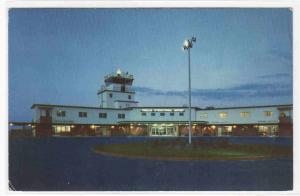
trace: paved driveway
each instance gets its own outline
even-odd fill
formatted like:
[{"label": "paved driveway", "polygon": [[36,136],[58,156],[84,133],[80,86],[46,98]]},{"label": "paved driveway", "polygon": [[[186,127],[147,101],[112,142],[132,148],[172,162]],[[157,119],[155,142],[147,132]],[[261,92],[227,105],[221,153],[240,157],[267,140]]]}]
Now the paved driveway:
[{"label": "paved driveway", "polygon": [[[154,138],[136,137],[111,137],[69,138],[65,137],[57,138],[52,138],[43,139],[14,139],[10,141],[9,150],[9,177],[11,182],[17,190],[36,190],[55,191],[66,190],[98,191],[143,190],[143,191],[194,190],[266,190],[292,190],[293,164],[291,159],[266,160],[246,161],[167,161],[149,160],[129,158],[123,158],[93,154],[90,149],[96,144],[103,143],[118,143],[123,142],[148,140]],[[274,143],[280,145],[292,145],[291,139],[285,138],[237,138],[229,138],[233,142],[262,143],[260,142]]]}]

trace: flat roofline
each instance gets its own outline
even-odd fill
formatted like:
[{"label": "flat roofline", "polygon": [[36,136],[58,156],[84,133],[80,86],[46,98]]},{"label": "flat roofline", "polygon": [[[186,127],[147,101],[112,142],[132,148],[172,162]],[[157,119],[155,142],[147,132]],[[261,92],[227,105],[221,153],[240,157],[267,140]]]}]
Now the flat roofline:
[{"label": "flat roofline", "polygon": [[[150,108],[159,109],[164,108],[162,109],[168,108],[172,109],[181,108],[188,108],[186,109],[190,108],[186,106],[144,106],[146,107],[141,106],[137,106],[135,107],[127,107],[130,108],[135,108],[140,109],[138,108],[142,109],[147,108],[147,109]],[[191,107],[193,109],[201,109],[198,107],[193,107],[195,106]]]},{"label": "flat roofline", "polygon": [[[239,106],[227,107],[223,107],[207,108],[203,108],[192,106],[191,108],[198,110],[214,110],[227,109],[231,109],[248,108],[255,108],[272,107],[291,107],[294,105],[292,104],[281,104],[277,105],[262,105],[246,106]],[[135,107],[128,107],[131,108],[163,108],[190,108],[187,106],[152,106],[154,107],[148,106],[137,106]]]},{"label": "flat roofline", "polygon": [[256,106],[258,105],[252,106],[238,106],[228,107],[224,107],[208,108],[200,108],[197,110],[215,110],[230,109],[236,109],[251,108],[257,108],[272,107],[291,107],[294,105],[292,104],[284,104],[280,105],[264,105]]},{"label": "flat roofline", "polygon": [[[163,121],[120,121],[117,123],[122,124],[149,124],[162,123],[166,123],[181,124],[188,124],[189,121],[173,121],[169,120],[171,121],[161,120]],[[207,121],[190,121],[194,124],[206,124],[209,122]]]},{"label": "flat roofline", "polygon": [[106,91],[109,92],[117,92],[122,93],[135,94],[135,92],[133,91],[123,91],[125,92],[115,90],[103,89],[105,90],[100,90],[97,92],[97,96],[98,95]]},{"label": "flat roofline", "polygon": [[31,106],[31,110],[32,109],[36,107],[58,107],[73,108],[77,108],[92,109],[110,110],[130,110],[130,108],[104,108],[98,107],[86,106],[70,105],[65,105],[49,104],[34,104]]},{"label": "flat roofline", "polygon": [[[148,106],[143,107],[141,106],[134,107],[118,108],[106,108],[87,106],[70,105],[66,105],[48,104],[34,104],[31,106],[31,110],[32,109],[36,107],[60,107],[77,108],[94,109],[113,110],[130,110],[135,108],[139,109],[148,108],[168,108],[172,109],[177,108],[184,108],[188,109],[188,107],[184,106],[152,106],[154,107]],[[270,105],[252,106],[245,106],[227,107],[212,108],[208,108],[190,107],[193,109],[206,111],[204,110],[213,110],[232,109],[253,108],[273,107],[291,107],[294,105],[292,104],[283,104],[281,105]]]}]

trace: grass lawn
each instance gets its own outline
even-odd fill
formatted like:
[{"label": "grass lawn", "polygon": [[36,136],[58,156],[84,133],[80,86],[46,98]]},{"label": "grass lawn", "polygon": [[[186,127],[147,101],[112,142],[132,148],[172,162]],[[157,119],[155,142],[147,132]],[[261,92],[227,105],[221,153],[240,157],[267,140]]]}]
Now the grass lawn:
[{"label": "grass lawn", "polygon": [[160,140],[136,143],[116,144],[98,145],[94,146],[93,152],[103,154],[107,154],[117,156],[131,157],[152,159],[173,160],[247,160],[266,159],[284,157],[292,157],[292,146],[289,147],[266,144],[234,144],[230,143],[226,140],[216,141],[193,141],[192,145],[188,145],[186,141],[178,140]]}]

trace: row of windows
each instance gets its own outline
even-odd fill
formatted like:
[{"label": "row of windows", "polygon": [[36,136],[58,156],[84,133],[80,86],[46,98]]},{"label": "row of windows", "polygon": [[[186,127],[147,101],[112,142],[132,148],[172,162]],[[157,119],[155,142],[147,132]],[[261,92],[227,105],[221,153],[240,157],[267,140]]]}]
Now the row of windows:
[{"label": "row of windows", "polygon": [[[250,117],[250,112],[240,112],[240,116],[243,118],[247,118]],[[219,115],[220,118],[224,119],[228,118],[228,112],[220,112]],[[264,116],[268,117],[273,116],[273,112],[271,111],[265,111],[263,112]],[[208,118],[208,113],[201,113],[200,116],[200,118]]]},{"label": "row of windows", "polygon": [[[66,115],[66,111],[60,111],[62,110],[58,111],[57,112],[57,116],[61,117],[65,117]],[[87,116],[87,112],[79,112],[78,115],[80,118],[86,118]],[[99,113],[99,118],[107,118],[107,113]],[[121,113],[119,113],[118,116],[118,118],[122,118],[123,120],[125,118],[125,114]]]},{"label": "row of windows", "polygon": [[[176,114],[174,112],[170,112],[169,114],[170,116],[174,116]],[[143,116],[147,116],[147,113],[146,112],[142,112],[141,115]],[[155,112],[151,112],[150,116],[151,115],[152,116],[156,116],[156,113]],[[185,113],[181,112],[180,111],[179,116],[184,116],[184,114]],[[165,112],[161,112],[160,115],[161,116],[165,116]]]},{"label": "row of windows", "polygon": [[[112,92],[111,94],[110,92],[109,97],[112,98],[113,96]],[[128,95],[128,99],[131,100],[131,95]]]},{"label": "row of windows", "polygon": [[[224,119],[228,118],[228,112],[220,112],[219,115],[220,118]],[[250,112],[240,112],[240,116],[244,118],[246,118],[250,117]],[[57,116],[61,117],[65,117],[66,116],[66,112],[64,111],[59,110],[58,112],[57,110]],[[269,117],[273,115],[273,112],[271,111],[265,111],[263,112],[265,116]],[[86,118],[87,116],[87,112],[79,112],[78,115],[82,118]],[[99,118],[107,118],[107,113],[99,113]],[[200,116],[200,118],[208,118],[208,113],[201,113]],[[122,119],[125,118],[125,114],[118,113],[118,118]],[[156,114],[155,112],[151,112],[150,116],[156,116]],[[143,116],[147,116],[147,114],[146,112],[142,112],[141,115]],[[174,116],[175,114],[174,112],[170,112],[169,114],[170,116]],[[179,116],[184,116],[184,113],[180,111]],[[165,112],[161,112],[160,115],[161,116],[165,116]]]}]

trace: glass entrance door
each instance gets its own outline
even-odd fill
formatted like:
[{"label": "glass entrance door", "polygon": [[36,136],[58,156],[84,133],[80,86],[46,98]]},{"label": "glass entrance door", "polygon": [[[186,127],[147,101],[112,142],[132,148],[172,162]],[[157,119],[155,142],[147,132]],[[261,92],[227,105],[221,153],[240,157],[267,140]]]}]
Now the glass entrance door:
[{"label": "glass entrance door", "polygon": [[159,125],[154,125],[156,126],[152,126],[150,130],[150,136],[175,136],[177,135],[176,128],[175,126]]}]

